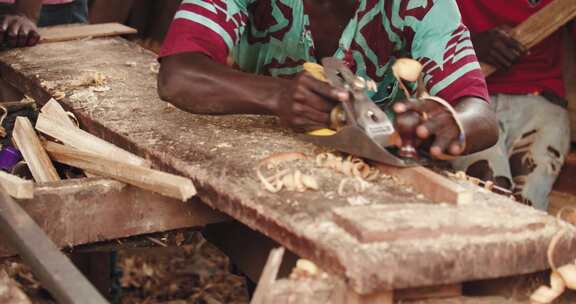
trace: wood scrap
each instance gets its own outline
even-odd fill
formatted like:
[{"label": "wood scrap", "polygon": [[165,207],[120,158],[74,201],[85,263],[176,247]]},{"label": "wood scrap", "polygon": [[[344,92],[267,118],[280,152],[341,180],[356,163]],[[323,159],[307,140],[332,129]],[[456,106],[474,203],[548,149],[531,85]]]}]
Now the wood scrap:
[{"label": "wood scrap", "polygon": [[59,181],[60,178],[50,159],[44,149],[30,121],[25,117],[17,117],[16,120],[13,133],[13,139],[23,156],[36,182],[41,183]]},{"label": "wood scrap", "polygon": [[58,140],[69,146],[85,151],[99,154],[106,158],[122,160],[123,163],[146,167],[151,167],[148,161],[95,136],[78,128],[71,128],[66,126],[66,123],[63,123],[58,120],[61,116],[55,117],[50,116],[46,113],[40,113],[36,125],[37,130]]},{"label": "wood scrap", "polygon": [[472,202],[474,198],[473,191],[465,188],[449,179],[429,169],[422,167],[399,168],[380,164],[378,167],[380,171],[395,178],[401,183],[405,184],[411,187],[415,190],[434,202],[438,203],[467,204]]},{"label": "wood scrap", "polygon": [[[568,22],[576,17],[576,6],[573,0],[555,0],[531,16],[522,23],[512,30],[510,36],[529,49],[540,43],[563,26]],[[488,77],[498,69],[490,65],[483,63],[481,65],[483,73]]]},{"label": "wood scrap", "polygon": [[80,150],[52,142],[45,142],[44,146],[46,150],[55,161],[92,172],[102,176],[109,177],[144,189],[171,197],[186,201],[196,194],[196,190],[191,180],[183,177],[119,161],[117,156],[108,156]]},{"label": "wood scrap", "polygon": [[52,98],[41,108],[40,112],[46,114],[51,118],[57,121],[63,125],[70,128],[78,128],[78,123],[74,116],[69,112],[65,111],[63,107],[61,106],[59,102]]},{"label": "wood scrap", "polygon": [[20,110],[26,108],[34,107],[36,103],[34,102],[36,101],[28,99],[24,99],[20,101],[0,102],[0,107],[2,107],[6,109],[9,113],[12,112]]},{"label": "wood scrap", "polygon": [[271,250],[269,256],[259,280],[258,285],[256,289],[250,304],[263,304],[268,303],[266,299],[268,295],[276,280],[283,258],[285,249],[282,247]]},{"label": "wood scrap", "polygon": [[0,169],[0,184],[7,192],[11,197],[18,199],[30,199],[34,197],[34,185],[32,181],[26,180],[14,175],[5,172]]},{"label": "wood scrap", "polygon": [[91,24],[73,25],[59,26],[39,28],[39,33],[41,37],[40,43],[58,42],[88,38],[93,38],[132,34],[136,34],[138,30],[118,23],[103,23],[101,24]]}]

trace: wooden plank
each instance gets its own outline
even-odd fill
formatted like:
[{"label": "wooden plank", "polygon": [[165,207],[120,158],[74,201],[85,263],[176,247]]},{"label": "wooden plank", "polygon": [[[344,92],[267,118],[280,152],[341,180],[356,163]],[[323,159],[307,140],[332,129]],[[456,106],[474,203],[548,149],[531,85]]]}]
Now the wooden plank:
[{"label": "wooden plank", "polygon": [[[34,198],[20,200],[21,206],[41,227],[60,248],[87,244],[139,235],[148,234],[187,228],[199,227],[209,224],[231,220],[224,215],[214,210],[195,199],[185,203],[112,180],[100,178],[91,178],[87,179],[74,179],[38,185],[34,191]],[[5,242],[0,242],[0,257],[6,257],[15,254],[15,250],[7,246]]]},{"label": "wooden plank", "polygon": [[[571,20],[576,17],[576,5],[574,5],[574,0],[555,0],[542,9],[535,13],[511,31],[511,37],[515,39],[527,48],[529,49],[541,42],[559,29]],[[487,64],[481,64],[484,75],[488,76],[495,72],[496,68]]]},{"label": "wooden plank", "polygon": [[[511,219],[506,223],[509,213],[502,214],[499,210],[478,210],[471,204],[460,206],[443,205],[437,206],[426,204],[390,204],[382,206],[359,206],[338,208],[333,211],[335,222],[342,228],[361,242],[366,243],[434,239],[456,235],[461,236],[484,236],[521,233],[542,229],[546,226],[537,218],[533,218],[532,222],[522,220],[520,224]],[[542,218],[547,217],[542,213]]]},{"label": "wooden plank", "polygon": [[84,277],[65,255],[61,252],[30,216],[0,188],[0,225],[3,235],[13,248],[17,250],[21,258],[31,267],[33,272],[43,285],[59,303],[87,303],[99,304],[108,303]]},{"label": "wooden plank", "polygon": [[90,38],[94,38],[132,34],[136,34],[137,30],[127,26],[117,23],[102,23],[100,24],[91,24],[71,25],[47,27],[39,28],[39,33],[41,37],[40,43],[44,43],[57,42]]},{"label": "wooden plank", "polygon": [[68,127],[70,121],[66,120],[61,120],[61,117],[56,118],[41,112],[35,125],[37,130],[58,140],[69,146],[85,151],[92,152],[101,156],[119,160],[128,164],[139,166],[149,167],[150,166],[148,161],[95,136],[76,127]]},{"label": "wooden plank", "polygon": [[[321,268],[342,278],[355,291],[361,294],[370,294],[378,291],[445,284],[538,271],[547,268],[546,249],[557,228],[555,219],[503,197],[473,186],[474,197],[472,204],[480,214],[499,212],[504,216],[495,219],[494,225],[510,223],[521,227],[538,220],[545,228],[517,233],[487,236],[455,235],[448,237],[393,241],[363,244],[334,222],[333,210],[355,204],[384,205],[392,203],[441,205],[407,190],[408,186],[383,178],[374,182],[363,192],[345,196],[334,195],[344,176],[332,170],[315,166],[314,157],[320,149],[278,126],[276,118],[246,115],[209,116],[189,114],[169,106],[158,98],[155,73],[150,72],[150,65],[158,62],[155,55],[121,39],[114,38],[39,45],[35,47],[12,50],[0,53],[0,76],[42,104],[48,100],[55,88],[65,92],[67,96],[60,101],[66,110],[73,112],[87,131],[153,162],[154,166],[192,179],[197,187],[200,199],[211,206],[230,215],[249,227],[271,237],[289,250],[315,263]],[[298,167],[315,175],[321,186],[321,190],[299,193],[286,191],[271,193],[264,190],[254,170],[261,160],[273,154],[294,151],[308,155],[309,159],[298,161]],[[110,91],[95,92],[89,88],[70,85],[71,80],[79,78],[88,70],[108,75]],[[576,252],[576,229],[570,230],[559,246],[558,265],[575,259]],[[126,65],[127,57],[136,64]]]},{"label": "wooden plank", "polygon": [[99,175],[119,180],[138,187],[170,197],[186,201],[196,194],[196,190],[191,180],[183,177],[139,166],[129,164],[89,152],[81,151],[74,148],[51,142],[45,142],[45,147],[48,152],[56,161],[95,173]]},{"label": "wooden plank", "polygon": [[465,204],[472,202],[474,199],[474,194],[472,190],[468,189],[433,171],[424,167],[400,168],[383,165],[377,167],[385,174],[387,174],[397,179],[402,183],[411,187],[417,192],[421,193],[427,198],[434,202],[440,203]]},{"label": "wooden plank", "polygon": [[17,117],[15,123],[13,134],[13,139],[23,156],[23,157],[27,164],[30,171],[36,182],[46,182],[59,181],[60,178],[57,172],[42,145],[30,121],[25,117]]}]

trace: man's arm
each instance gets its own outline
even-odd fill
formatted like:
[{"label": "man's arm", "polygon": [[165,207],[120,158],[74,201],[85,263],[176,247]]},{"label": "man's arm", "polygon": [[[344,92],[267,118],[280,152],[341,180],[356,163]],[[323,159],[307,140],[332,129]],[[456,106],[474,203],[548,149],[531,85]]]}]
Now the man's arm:
[{"label": "man's arm", "polygon": [[13,11],[9,14],[0,16],[0,44],[11,48],[16,47],[32,46],[38,43],[40,37],[36,25],[42,5],[42,0],[16,0],[14,6]]}]

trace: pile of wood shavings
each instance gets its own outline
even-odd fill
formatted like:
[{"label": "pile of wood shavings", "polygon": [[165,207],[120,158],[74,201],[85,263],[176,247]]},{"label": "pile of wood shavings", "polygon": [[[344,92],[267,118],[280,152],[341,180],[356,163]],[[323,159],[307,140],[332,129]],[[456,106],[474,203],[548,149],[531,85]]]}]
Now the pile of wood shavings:
[{"label": "pile of wood shavings", "polygon": [[[313,176],[302,173],[299,169],[289,168],[282,168],[282,164],[293,162],[299,160],[306,160],[308,157],[302,153],[293,152],[275,154],[261,161],[256,169],[257,175],[265,189],[270,192],[275,193],[279,192],[283,189],[290,191],[304,192],[309,189],[318,190],[319,186],[318,181]],[[275,172],[274,174],[267,176],[263,173],[264,168]]]}]

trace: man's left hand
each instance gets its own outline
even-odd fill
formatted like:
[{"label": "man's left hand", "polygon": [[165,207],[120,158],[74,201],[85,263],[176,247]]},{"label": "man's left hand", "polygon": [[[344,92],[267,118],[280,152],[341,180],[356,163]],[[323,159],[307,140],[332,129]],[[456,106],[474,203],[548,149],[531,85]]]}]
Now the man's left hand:
[{"label": "man's left hand", "polygon": [[12,48],[30,46],[36,45],[40,41],[40,36],[37,28],[34,22],[28,18],[22,15],[4,15],[0,17],[0,44]]}]

